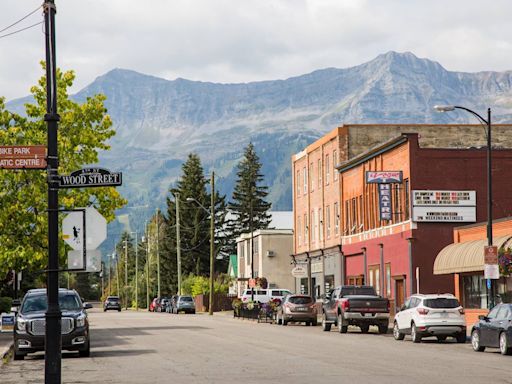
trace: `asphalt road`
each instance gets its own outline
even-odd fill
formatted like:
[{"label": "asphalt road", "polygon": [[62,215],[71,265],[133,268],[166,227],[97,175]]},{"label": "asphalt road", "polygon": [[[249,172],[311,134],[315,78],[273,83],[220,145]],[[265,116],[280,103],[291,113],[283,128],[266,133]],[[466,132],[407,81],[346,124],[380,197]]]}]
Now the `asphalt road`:
[{"label": "asphalt road", "polygon": [[[407,336],[405,341],[397,342],[390,335],[362,334],[355,328],[344,334],[322,332],[321,327],[290,325],[286,327],[236,319],[228,315],[216,314],[212,317],[204,314],[193,315],[138,312],[102,312],[92,309],[90,316],[92,339],[91,358],[78,358],[75,354],[65,353],[62,361],[63,383],[227,383],[247,384],[258,383],[429,383],[512,383],[512,357],[502,356],[497,352],[474,353],[469,343],[463,345],[448,341],[441,343],[433,340],[414,345]],[[0,384],[44,382],[44,362],[42,353],[28,357],[25,361],[12,361],[0,368]]]}]

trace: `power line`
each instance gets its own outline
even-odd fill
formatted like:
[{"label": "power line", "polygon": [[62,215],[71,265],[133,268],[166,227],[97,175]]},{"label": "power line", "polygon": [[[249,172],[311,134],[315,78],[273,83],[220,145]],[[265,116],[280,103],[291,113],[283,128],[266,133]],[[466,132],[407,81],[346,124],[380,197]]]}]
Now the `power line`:
[{"label": "power line", "polygon": [[42,22],[39,22],[30,26],[23,28],[7,34],[1,35],[0,34],[0,39],[6,37],[13,35],[26,30],[34,27],[38,25],[40,25],[44,23],[44,21],[40,21]]},{"label": "power line", "polygon": [[12,24],[0,30],[0,34],[1,33],[12,27],[16,25],[30,16],[36,12],[43,7],[42,6],[41,4],[40,6],[36,8],[36,9],[20,19]]}]

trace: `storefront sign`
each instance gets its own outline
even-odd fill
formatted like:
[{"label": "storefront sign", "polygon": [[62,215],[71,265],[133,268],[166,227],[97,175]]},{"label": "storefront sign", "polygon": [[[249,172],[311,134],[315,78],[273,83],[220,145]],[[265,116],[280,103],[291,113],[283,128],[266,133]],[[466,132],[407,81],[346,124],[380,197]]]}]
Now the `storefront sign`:
[{"label": "storefront sign", "polygon": [[385,183],[383,184],[390,183],[402,183],[403,178],[402,171],[366,171],[366,183],[376,183],[380,184]]},{"label": "storefront sign", "polygon": [[386,220],[388,221],[392,219],[391,196],[391,184],[379,184],[379,198],[380,216],[380,220]]},{"label": "storefront sign", "polygon": [[476,206],[476,191],[456,191],[434,190],[413,190],[413,205],[416,206]]},{"label": "storefront sign", "polygon": [[476,207],[443,207],[439,206],[435,207],[414,206],[413,209],[413,221],[422,222],[476,222]]},{"label": "storefront sign", "polygon": [[322,273],[323,271],[323,264],[320,260],[319,262],[311,263],[311,272],[314,273]]},{"label": "storefront sign", "polygon": [[307,277],[307,270],[305,267],[299,266],[298,265],[294,267],[291,272],[292,276],[296,278],[303,278]]}]

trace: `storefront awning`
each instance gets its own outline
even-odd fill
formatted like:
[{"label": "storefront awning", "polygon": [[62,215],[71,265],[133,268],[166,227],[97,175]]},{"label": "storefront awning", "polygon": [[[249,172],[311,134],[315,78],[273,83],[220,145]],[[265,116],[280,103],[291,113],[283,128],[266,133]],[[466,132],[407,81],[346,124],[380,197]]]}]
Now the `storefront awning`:
[{"label": "storefront awning", "polygon": [[[484,248],[487,244],[487,239],[483,240],[480,240],[458,243],[451,244],[442,249],[437,256],[435,261],[433,270],[435,275],[457,273],[480,271],[484,271]],[[512,235],[507,235],[505,236],[497,237],[493,239],[493,244],[499,248],[505,244],[508,240],[512,238]]]}]

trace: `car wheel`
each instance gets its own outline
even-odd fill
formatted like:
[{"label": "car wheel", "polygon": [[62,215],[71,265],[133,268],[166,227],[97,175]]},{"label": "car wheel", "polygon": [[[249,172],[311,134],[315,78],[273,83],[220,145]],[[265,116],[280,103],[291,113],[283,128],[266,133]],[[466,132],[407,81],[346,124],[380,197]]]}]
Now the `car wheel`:
[{"label": "car wheel", "polygon": [[411,329],[411,336],[413,343],[420,343],[422,338],[421,335],[418,334],[416,327],[416,326],[413,322]]},{"label": "car wheel", "polygon": [[479,333],[476,329],[472,331],[471,338],[471,343],[474,351],[479,352],[483,352],[485,349],[486,348],[480,345]]},{"label": "car wheel", "polygon": [[84,349],[83,350],[79,350],[79,357],[89,357],[90,355],[90,342],[88,341]]},{"label": "car wheel", "polygon": [[105,312],[108,310],[105,308],[104,311]]},{"label": "car wheel", "polygon": [[388,325],[379,325],[378,328],[380,334],[387,334],[388,330]]},{"label": "car wheel", "polygon": [[347,333],[348,329],[348,327],[347,325],[343,325],[343,320],[341,312],[338,316],[338,329],[339,333]]},{"label": "car wheel", "polygon": [[332,323],[327,323],[327,321],[325,313],[323,313],[322,316],[322,329],[327,332],[331,330]]},{"label": "car wheel", "polygon": [[287,320],[283,317],[282,321],[282,325],[285,326],[287,326],[288,322],[288,320]]},{"label": "car wheel", "polygon": [[393,328],[393,335],[394,339],[398,341],[403,340],[405,336],[404,334],[400,332],[397,322],[395,320]]},{"label": "car wheel", "polygon": [[455,336],[457,343],[466,343],[466,333],[464,332],[462,332],[456,335]]},{"label": "car wheel", "polygon": [[504,332],[503,331],[500,335],[499,341],[500,351],[502,355],[509,355],[512,353],[512,349],[509,345],[509,344],[506,333]]},{"label": "car wheel", "polygon": [[441,335],[440,336],[436,336],[437,340],[440,342],[442,342],[446,340],[447,336]]},{"label": "car wheel", "polygon": [[118,309],[118,312],[121,312],[121,309]]},{"label": "car wheel", "polygon": [[312,324],[308,321],[306,321],[305,324],[305,326],[309,326]]},{"label": "car wheel", "polygon": [[369,329],[369,325],[361,325],[360,328],[362,333],[368,333]]},{"label": "car wheel", "polygon": [[317,319],[316,319],[312,321],[312,326],[316,327],[318,324]]},{"label": "car wheel", "polygon": [[[17,361],[18,360],[24,360],[25,354],[21,353],[19,353],[19,352],[15,347],[13,355],[13,359]],[[16,344],[16,341],[15,342]]]}]

